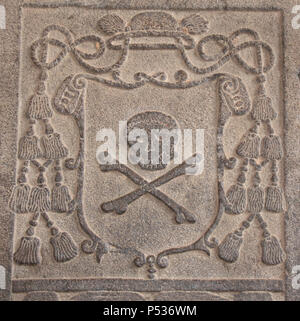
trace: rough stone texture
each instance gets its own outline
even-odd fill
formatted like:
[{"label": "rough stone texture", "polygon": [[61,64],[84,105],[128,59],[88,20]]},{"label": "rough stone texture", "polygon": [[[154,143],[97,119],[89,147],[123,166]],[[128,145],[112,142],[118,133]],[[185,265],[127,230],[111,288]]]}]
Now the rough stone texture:
[{"label": "rough stone texture", "polygon": [[272,297],[270,293],[239,293],[234,295],[234,300],[237,301],[272,301]]},{"label": "rough stone texture", "polygon": [[54,292],[31,292],[33,293],[28,293],[25,297],[23,301],[58,301],[59,299],[58,295]]},{"label": "rough stone texture", "polygon": [[6,7],[6,20],[7,30],[0,30],[0,53],[1,69],[0,92],[0,115],[2,123],[0,134],[0,191],[0,205],[1,209],[0,222],[0,264],[6,268],[6,290],[0,290],[0,294],[1,300],[9,300],[11,291],[11,277],[12,245],[14,215],[8,209],[7,204],[11,190],[15,180],[14,172],[15,172],[16,147],[17,127],[18,85],[19,73],[19,50],[20,28],[19,1],[2,1],[2,5]]},{"label": "rough stone texture", "polygon": [[[299,140],[296,135],[299,130],[299,31],[291,28],[293,1],[171,1],[67,1],[10,1],[3,1],[7,12],[7,30],[0,30],[1,54],[0,109],[2,122],[0,142],[1,211],[0,222],[0,262],[7,270],[7,290],[0,290],[0,300],[204,300],[300,300],[300,291],[292,288],[292,267],[300,265],[299,242]],[[198,176],[182,175],[179,167],[159,185],[148,183],[169,172],[173,164],[164,169],[147,171],[137,166],[99,168],[95,157],[97,148],[96,133],[103,128],[118,130],[118,121],[130,119],[139,113],[145,124],[176,123],[179,128],[205,129],[204,172]],[[21,213],[20,206],[9,211],[8,204],[11,193],[24,165],[30,169],[26,176],[28,185],[35,188],[39,164],[34,161],[26,165],[24,160],[29,154],[41,164],[48,160],[45,178],[48,190],[53,190],[56,171],[61,173],[71,196],[63,209],[59,202],[50,210],[47,200],[39,203],[37,195],[27,205],[29,213]],[[46,148],[45,160],[21,143],[29,127],[28,111],[31,96],[36,95],[43,61],[43,29],[54,24],[44,35],[49,43],[46,62],[53,61],[41,83],[46,85],[46,93],[40,85],[40,93],[49,95],[52,103],[48,111],[39,99],[32,107],[43,106],[43,118],[54,115],[48,123],[37,118],[33,134],[41,140],[40,148],[62,141],[59,148]],[[270,185],[272,172],[278,179],[278,192],[283,200],[282,205],[267,195],[270,212],[265,210],[261,190]],[[111,212],[109,202],[128,193],[128,209],[121,216]],[[117,44],[126,47],[126,35],[130,41],[124,61],[120,60],[116,67],[120,73],[95,69],[113,64],[121,57]],[[111,35],[104,35],[100,17],[112,13],[122,18],[109,19]],[[275,135],[280,136],[280,142],[261,140],[272,132],[268,124],[253,125],[258,121],[270,120]],[[257,97],[257,74],[265,74],[265,95]],[[220,56],[212,57],[224,41],[229,45]],[[99,50],[97,61],[93,62],[85,53],[92,53]],[[41,138],[52,131],[50,124],[60,136]],[[205,72],[198,71],[217,62],[216,69]],[[124,203],[115,203],[115,210],[124,212]],[[246,164],[245,158],[256,158],[258,152],[264,156]],[[30,110],[29,115],[34,119],[42,111]],[[56,157],[61,157],[60,169],[54,169]],[[31,220],[40,224],[27,232]],[[161,112],[163,116],[152,113],[151,120],[145,113],[150,111]],[[237,86],[238,92],[227,90],[229,84]],[[262,169],[258,166],[266,157],[269,161]],[[213,237],[218,241],[218,246],[212,249]],[[119,32],[119,42],[114,38],[113,31]],[[71,169],[79,153],[77,168]],[[235,39],[227,38],[239,29]],[[48,213],[39,217],[32,212]],[[263,146],[258,150],[259,136]],[[209,41],[219,41],[214,47]],[[244,188],[237,190],[237,182]],[[248,179],[243,182],[243,171]],[[243,42],[244,48],[236,49]],[[236,157],[236,164],[229,158]],[[59,55],[64,46],[67,50]]]},{"label": "rough stone texture", "polygon": [[53,300],[60,301],[188,301],[186,302],[195,301],[284,301],[284,293],[282,292],[275,293],[265,292],[241,292],[237,293],[223,292],[201,292],[195,291],[191,292],[187,291],[169,292],[136,292],[102,291],[80,292],[67,292],[57,293],[49,291],[50,292],[43,292],[35,291],[37,292],[21,293],[14,293],[13,297],[15,301],[25,301],[23,300],[32,301],[34,300],[39,301],[49,301]]}]

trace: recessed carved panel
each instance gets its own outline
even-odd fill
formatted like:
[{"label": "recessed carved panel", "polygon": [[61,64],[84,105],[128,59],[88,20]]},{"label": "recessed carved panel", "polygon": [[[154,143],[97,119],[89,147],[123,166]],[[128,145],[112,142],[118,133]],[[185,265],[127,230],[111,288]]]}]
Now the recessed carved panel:
[{"label": "recessed carved panel", "polygon": [[[14,273],[16,292],[22,292],[22,285],[33,291],[49,286],[52,279],[68,279],[72,290],[102,290],[113,279],[122,279],[120,287],[143,292],[138,281],[143,281],[148,290],[166,290],[160,280],[166,280],[175,291],[179,289],[172,282],[179,282],[182,290],[189,290],[194,279],[200,291],[224,291],[221,284],[230,291],[281,291],[286,253],[283,239],[285,200],[282,172],[284,156],[282,84],[280,80],[282,70],[280,14],[276,11],[227,11],[97,10],[78,8],[45,9],[25,7],[22,11],[22,41],[18,144],[18,175],[8,206],[16,215],[14,243]],[[158,164],[123,164],[117,159],[113,165],[99,165],[95,156],[100,143],[95,139],[99,130],[109,128],[119,134],[119,121],[127,121],[128,128],[159,129],[204,129],[204,155],[196,155],[203,158],[204,168],[200,175],[185,175],[190,159],[174,165],[174,145],[171,144],[171,162],[163,165],[161,153]],[[72,288],[72,280],[88,279],[81,289]],[[95,280],[96,288],[90,289],[88,281]],[[60,284],[55,283],[50,289],[59,291]],[[244,284],[235,283],[238,279],[246,280]],[[273,25],[272,30],[264,28],[266,24]]]}]

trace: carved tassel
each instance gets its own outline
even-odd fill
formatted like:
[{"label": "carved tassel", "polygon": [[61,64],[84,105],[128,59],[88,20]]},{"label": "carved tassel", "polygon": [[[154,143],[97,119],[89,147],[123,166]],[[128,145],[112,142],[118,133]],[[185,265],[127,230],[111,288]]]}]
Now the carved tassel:
[{"label": "carved tassel", "polygon": [[73,206],[70,195],[69,190],[67,186],[62,185],[62,181],[63,179],[61,173],[61,169],[59,161],[57,159],[56,164],[54,168],[57,172],[55,176],[55,186],[53,187],[51,197],[52,195],[52,209],[54,212],[65,213],[71,211]]},{"label": "carved tassel", "polygon": [[18,185],[14,186],[13,190],[10,197],[9,204],[10,209],[15,213],[26,213],[27,211],[27,205],[30,193],[30,186],[25,183],[27,182],[26,175],[27,171],[28,173],[28,168],[29,162],[25,161],[23,166],[21,170],[21,173],[17,181]]},{"label": "carved tassel", "polygon": [[282,153],[283,155],[280,139],[278,136],[271,134],[272,135],[266,136],[262,139],[261,150],[261,156],[269,160],[278,160],[282,158]]},{"label": "carved tassel", "polygon": [[19,142],[19,148],[18,155],[19,159],[27,160],[31,160],[41,158],[42,154],[38,146],[38,139],[34,134],[33,129],[31,126],[30,128],[26,134],[26,135],[21,138]]},{"label": "carved tassel", "polygon": [[50,202],[50,192],[48,188],[44,186],[39,186],[33,188],[30,194],[30,196],[28,204],[28,210],[31,212],[44,212],[49,211],[51,207]]},{"label": "carved tassel", "polygon": [[27,236],[21,238],[19,249],[15,252],[14,257],[14,261],[19,264],[30,265],[34,265],[39,264],[41,263],[40,248],[40,241],[38,238],[34,237]]},{"label": "carved tassel", "polygon": [[263,162],[261,165],[257,164],[254,160],[250,160],[250,164],[254,167],[256,171],[254,176],[253,185],[253,186],[248,188],[247,191],[248,206],[247,208],[249,213],[253,214],[257,214],[261,212],[264,206],[264,190],[259,186],[261,181],[259,173],[262,169],[262,167],[266,165],[267,161]]},{"label": "carved tassel", "polygon": [[40,173],[39,174],[37,181],[38,186],[32,188],[29,199],[28,205],[28,209],[30,212],[39,213],[46,212],[50,210],[51,209],[50,196],[50,192],[46,185],[45,184],[44,172],[46,171],[46,167],[50,165],[52,161],[48,160],[43,166],[41,165],[36,161],[32,161],[33,164],[38,168]]},{"label": "carved tassel", "polygon": [[265,207],[267,211],[279,213],[283,211],[283,196],[282,198],[283,193],[282,189],[280,187],[276,186],[268,186],[266,189],[266,198]]},{"label": "carved tassel", "polygon": [[54,133],[54,132],[50,124],[46,123],[46,136],[42,137],[42,143],[45,151],[44,156],[47,159],[58,159],[66,157],[68,155],[68,151],[67,149],[62,143],[60,139],[60,135],[58,133]]},{"label": "carved tassel", "polygon": [[26,213],[27,211],[27,205],[29,197],[30,191],[30,186],[26,184],[22,184],[15,186],[11,195],[9,202],[9,206],[11,210],[15,213]]},{"label": "carved tassel", "polygon": [[262,262],[267,265],[275,265],[283,262],[284,258],[284,253],[279,242],[275,236],[271,236],[267,228],[267,224],[264,220],[262,216],[259,214],[257,214],[256,217],[260,226],[261,227],[263,231],[263,235],[264,239],[261,243],[262,251]]},{"label": "carved tassel", "polygon": [[257,95],[254,100],[253,103],[252,111],[251,113],[254,120],[261,121],[272,120],[276,118],[277,114],[274,110],[272,106],[272,102],[271,98],[267,97],[265,91],[265,89],[263,83],[261,83],[258,88]]},{"label": "carved tassel", "polygon": [[259,213],[262,211],[264,204],[264,193],[263,189],[259,186],[255,186],[248,188],[247,192],[248,200],[248,212],[254,214]]},{"label": "carved tassel", "polygon": [[52,111],[50,107],[49,97],[44,93],[37,93],[31,97],[27,114],[28,118],[35,119],[44,119],[51,118],[52,116]]},{"label": "carved tassel", "polygon": [[234,232],[236,233],[231,233],[226,236],[226,237],[220,245],[218,249],[218,253],[220,258],[229,263],[233,263],[237,261],[239,256],[239,251],[243,241],[241,233],[240,233]]},{"label": "carved tassel", "polygon": [[230,208],[226,208],[226,212],[232,214],[240,214],[244,212],[246,208],[246,192],[245,188],[241,185],[237,184],[233,185],[232,185],[228,191],[226,196],[228,201],[231,204]]},{"label": "carved tassel", "polygon": [[233,263],[237,261],[238,260],[240,248],[242,244],[243,240],[242,235],[243,237],[243,232],[249,228],[255,216],[254,214],[251,214],[247,219],[243,221],[241,227],[233,233],[228,234],[219,247],[218,252],[220,258],[229,263]]},{"label": "carved tassel", "polygon": [[262,262],[267,265],[276,265],[282,263],[284,260],[284,253],[279,242],[275,236],[268,236],[261,242],[262,250]]},{"label": "carved tassel", "polygon": [[60,135],[56,133],[42,137],[42,141],[44,148],[45,152],[44,157],[47,159],[57,159],[66,157],[68,154],[66,147],[65,148],[60,140]]},{"label": "carved tassel", "polygon": [[255,127],[251,129],[249,133],[243,137],[242,141],[238,146],[236,152],[239,156],[247,158],[258,158],[259,156],[260,137],[257,134],[257,128],[255,125]]},{"label": "carved tassel", "polygon": [[239,214],[243,213],[246,209],[246,190],[244,186],[245,181],[246,183],[246,177],[244,173],[248,171],[247,164],[248,166],[248,159],[245,159],[241,168],[241,172],[237,180],[237,184],[231,186],[228,191],[226,195],[227,200],[229,204],[225,208],[226,212],[230,214]]},{"label": "carved tassel", "polygon": [[66,262],[73,259],[74,258],[78,255],[78,249],[76,245],[69,234],[65,232],[60,233],[56,228],[52,228],[51,231],[53,235],[53,237],[51,237],[50,242],[53,248],[54,257],[57,262]]},{"label": "carved tassel", "polygon": [[67,187],[63,185],[57,184],[52,190],[52,202],[51,200],[52,206],[52,211],[60,213],[65,213],[67,212],[72,208],[70,207],[71,199],[68,188]]},{"label": "carved tassel", "polygon": [[271,182],[272,180],[272,185],[267,187],[266,190],[266,196],[265,207],[267,211],[278,213],[282,212],[284,210],[283,201],[283,191],[281,187],[277,186],[278,179],[277,172],[278,168],[275,160],[273,160],[271,168],[272,173]]}]

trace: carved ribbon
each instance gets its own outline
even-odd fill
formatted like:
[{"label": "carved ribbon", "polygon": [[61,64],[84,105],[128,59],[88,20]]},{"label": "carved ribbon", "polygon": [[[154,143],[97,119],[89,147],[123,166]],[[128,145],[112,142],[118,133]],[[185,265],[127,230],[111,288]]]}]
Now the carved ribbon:
[{"label": "carved ribbon", "polygon": [[[259,61],[261,61],[261,49],[268,53],[269,57],[268,62],[263,68],[263,72],[267,72],[273,67],[275,59],[272,48],[267,43],[260,41],[258,33],[250,29],[243,28],[234,32],[228,37],[216,34],[210,35],[202,39],[198,42],[197,49],[198,53],[203,60],[208,61],[216,61],[215,63],[207,67],[199,68],[192,63],[186,54],[186,51],[181,39],[177,39],[180,44],[179,49],[183,59],[188,68],[197,74],[206,74],[215,71],[232,59],[245,70],[254,74],[260,74],[261,72],[260,66],[254,67],[250,66],[238,53],[243,50],[249,48],[256,48],[256,53]],[[217,45],[222,46],[221,53],[208,56],[204,51],[204,45],[211,41],[215,41]],[[240,34],[247,34],[253,37],[254,41],[247,41],[235,46],[233,42]]]},{"label": "carved ribbon", "polygon": [[[42,32],[42,37],[34,42],[31,47],[31,58],[36,65],[41,68],[50,70],[59,64],[66,56],[70,51],[80,65],[92,73],[105,73],[121,66],[124,61],[127,54],[128,47],[128,43],[124,42],[124,48],[121,56],[117,62],[109,66],[101,67],[95,67],[84,60],[96,59],[102,56],[105,50],[105,43],[101,38],[95,35],[87,35],[75,40],[69,30],[64,27],[56,25],[50,25]],[[61,48],[60,52],[53,61],[47,62],[40,54],[39,50],[43,49],[46,52],[49,45]],[[86,42],[94,42],[96,47],[96,51],[90,54],[82,51],[76,48],[79,45]],[[47,37],[51,31],[57,31],[65,36],[66,42],[63,42],[57,39]]]},{"label": "carved ribbon", "polygon": [[[260,41],[258,33],[250,29],[243,28],[234,32],[228,37],[216,34],[210,35],[200,39],[195,50],[204,61],[216,62],[206,67],[199,67],[193,64],[187,54],[187,45],[183,41],[181,37],[175,37],[176,43],[169,47],[158,49],[178,49],[186,66],[192,71],[197,74],[207,74],[215,71],[231,60],[235,61],[239,65],[247,71],[254,74],[260,74],[262,70],[264,73],[270,70],[274,64],[275,57],[271,48],[267,43]],[[66,56],[67,54],[71,52],[79,64],[91,73],[100,74],[105,73],[119,69],[125,61],[129,51],[132,47],[130,34],[120,37],[122,44],[114,48],[120,50],[121,54],[118,61],[108,66],[97,67],[87,62],[87,60],[95,60],[103,56],[105,49],[105,43],[99,36],[93,35],[87,35],[75,40],[71,32],[64,27],[56,25],[50,25],[42,32],[42,37],[33,43],[31,49],[33,62],[39,67],[45,69],[51,69],[58,65]],[[262,61],[261,52],[268,53],[268,61],[263,67],[259,66],[255,67],[251,66],[240,56],[239,52],[248,48],[256,48],[257,61]],[[49,45],[61,48],[60,53],[52,61],[48,62],[40,53],[42,49],[46,52]],[[212,55],[207,55],[204,51],[204,45],[212,41],[222,47],[220,53]],[[93,53],[86,53],[76,48],[84,42],[94,42],[97,50]],[[234,46],[234,41],[242,34],[250,35],[254,39]],[[53,31],[57,31],[65,37],[65,42],[54,38],[50,38],[49,35]],[[150,37],[155,31],[148,30]],[[111,48],[110,39],[107,46]]]}]

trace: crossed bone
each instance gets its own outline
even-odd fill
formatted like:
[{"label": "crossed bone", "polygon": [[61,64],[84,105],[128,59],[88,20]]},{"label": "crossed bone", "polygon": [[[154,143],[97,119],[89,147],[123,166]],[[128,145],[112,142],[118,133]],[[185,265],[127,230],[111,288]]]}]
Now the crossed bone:
[{"label": "crossed bone", "polygon": [[185,174],[187,168],[195,167],[195,164],[191,161],[200,155],[195,154],[181,164],[160,177],[150,182],[149,182],[133,171],[128,167],[126,165],[122,164],[115,160],[115,164],[110,164],[100,165],[100,169],[103,171],[117,171],[125,175],[135,183],[141,187],[134,191],[109,202],[102,203],[101,207],[104,212],[115,212],[118,214],[122,214],[126,212],[128,205],[138,199],[148,192],[161,201],[175,212],[175,219],[178,224],[182,224],[185,220],[191,223],[195,223],[195,217],[186,209],[178,204],[161,191],[157,189],[160,186],[165,184],[175,178]]}]

